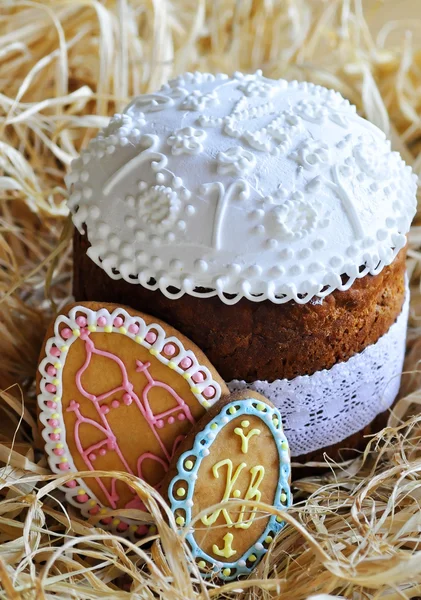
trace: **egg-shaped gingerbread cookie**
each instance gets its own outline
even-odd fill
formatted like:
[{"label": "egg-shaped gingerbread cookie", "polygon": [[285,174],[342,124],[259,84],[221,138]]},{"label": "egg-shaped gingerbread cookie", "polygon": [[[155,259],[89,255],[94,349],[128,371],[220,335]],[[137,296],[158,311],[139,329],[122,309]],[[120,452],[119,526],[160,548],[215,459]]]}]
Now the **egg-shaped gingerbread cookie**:
[{"label": "egg-shaped gingerbread cookie", "polygon": [[[285,524],[279,515],[266,513],[258,503],[263,503],[281,509],[287,508],[291,504],[290,483],[290,457],[288,443],[284,434],[279,411],[264,398],[255,392],[248,391],[236,393],[214,405],[185,438],[175,456],[163,483],[163,492],[168,485],[167,498],[177,525],[181,528],[192,526],[187,532],[187,540],[197,565],[205,577],[214,576],[228,581],[250,572],[267,551],[276,534]],[[210,508],[222,502],[224,507]],[[203,513],[209,507],[211,511]]]},{"label": "egg-shaped gingerbread cookie", "polygon": [[[51,470],[57,473],[98,470],[123,471],[136,475],[158,488],[169,467],[170,461],[180,443],[191,428],[227,391],[223,381],[201,351],[186,338],[165,323],[125,307],[101,303],[89,302],[66,306],[48,330],[39,365],[38,382],[39,419]],[[83,480],[76,477],[65,484],[64,490],[68,501],[81,509],[83,515],[88,518],[102,513],[101,525],[122,533],[139,534],[145,531],[129,521],[107,516],[108,509],[143,508],[142,503],[129,486],[113,478],[92,477]]]}]

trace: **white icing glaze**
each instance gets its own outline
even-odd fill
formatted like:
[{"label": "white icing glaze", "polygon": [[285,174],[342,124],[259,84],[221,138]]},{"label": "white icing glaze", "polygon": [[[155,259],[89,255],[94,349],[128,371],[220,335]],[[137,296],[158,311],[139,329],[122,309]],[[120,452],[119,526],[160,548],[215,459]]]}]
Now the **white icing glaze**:
[{"label": "white icing glaze", "polygon": [[380,272],[406,243],[406,234],[416,210],[416,178],[388,142],[382,132],[356,114],[356,109],[338,93],[312,84],[266,79],[260,72],[250,75],[236,74],[232,77],[191,72],[172,80],[157,93],[136,97],[121,115],[116,115],[75,162],[66,181],[71,188],[69,203],[75,225],[86,232],[91,245],[87,254],[112,277],[160,290],[173,299],[186,293],[202,297],[217,295],[226,303],[236,303],[239,299],[307,302],[314,296],[324,297],[336,289],[348,289],[358,277]]},{"label": "white icing glaze", "polygon": [[217,173],[223,175],[227,174],[230,175],[244,175],[252,171],[256,165],[256,159],[252,152],[246,150],[240,146],[236,146],[231,148],[230,148],[225,152],[218,153],[216,161],[217,161]]}]

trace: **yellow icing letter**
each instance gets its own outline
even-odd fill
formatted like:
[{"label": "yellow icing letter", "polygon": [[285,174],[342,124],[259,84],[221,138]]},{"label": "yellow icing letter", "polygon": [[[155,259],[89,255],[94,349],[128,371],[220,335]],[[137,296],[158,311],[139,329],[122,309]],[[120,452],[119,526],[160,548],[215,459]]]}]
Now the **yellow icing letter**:
[{"label": "yellow icing letter", "polygon": [[[248,508],[246,505],[242,505],[236,521],[234,521],[226,508],[219,508],[209,515],[205,515],[201,520],[205,526],[214,525],[221,513],[228,527],[247,529],[251,526],[255,518],[257,507]],[[212,469],[214,477],[218,479],[220,475],[220,470],[223,466],[227,466],[225,490],[221,502],[225,502],[232,498],[240,498],[239,490],[233,490],[236,482],[243,469],[247,466],[246,463],[240,463],[234,471],[231,459],[224,459],[215,464]],[[251,476],[249,484],[245,494],[242,500],[259,502],[261,498],[261,493],[259,489],[265,474],[264,466],[256,465],[248,470]],[[250,512],[250,517],[244,522],[245,511]]]},{"label": "yellow icing letter", "polygon": [[221,550],[216,544],[213,544],[212,549],[214,554],[221,556],[225,558],[229,558],[235,554],[236,554],[236,550],[232,550],[232,542],[234,538],[233,534],[228,533],[223,537],[224,545]]},{"label": "yellow icing letter", "polygon": [[[241,463],[233,473],[233,464],[231,459],[224,459],[213,465],[212,471],[215,478],[219,480],[219,471],[223,466],[227,466],[226,481],[225,490],[221,502],[227,501],[230,498],[232,490],[242,470],[247,466],[246,463]],[[211,514],[212,515],[202,517],[202,522],[208,526],[215,523],[221,513],[222,513],[227,524],[229,527],[233,525],[230,515],[226,509],[218,509]]]},{"label": "yellow icing letter", "polygon": [[[259,487],[265,475],[265,471],[264,466],[258,465],[250,468],[251,479],[248,488],[244,497],[244,500],[254,500],[258,503],[261,498],[261,494]],[[256,515],[256,507],[252,507],[250,517],[247,521],[243,522],[244,517],[247,507],[243,504],[239,516],[235,525],[236,528],[247,529],[252,525]]]},{"label": "yellow icing letter", "polygon": [[[243,427],[238,427],[234,429],[234,433],[240,436],[241,440],[241,449],[244,454],[248,453],[249,442],[252,437],[256,435],[260,435],[261,431],[260,430],[256,428],[251,430],[245,436]],[[244,421],[242,424],[243,425]]]}]

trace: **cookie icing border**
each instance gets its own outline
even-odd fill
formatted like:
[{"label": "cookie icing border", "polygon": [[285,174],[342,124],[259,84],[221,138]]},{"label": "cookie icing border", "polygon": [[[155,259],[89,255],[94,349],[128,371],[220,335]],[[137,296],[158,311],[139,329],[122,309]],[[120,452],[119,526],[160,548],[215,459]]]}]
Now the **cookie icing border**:
[{"label": "cookie icing border", "polygon": [[[39,420],[43,426],[41,433],[45,443],[45,450],[50,468],[54,473],[62,475],[77,471],[66,440],[66,428],[60,403],[63,387],[63,376],[66,360],[70,347],[80,336],[80,328],[75,319],[83,315],[87,320],[87,329],[91,332],[119,334],[128,337],[146,349],[161,362],[176,372],[187,381],[193,394],[201,405],[206,409],[219,400],[222,394],[221,386],[214,378],[208,367],[201,365],[192,350],[186,350],[182,342],[175,336],[168,336],[160,324],[152,322],[148,325],[140,315],[132,316],[124,308],[116,307],[111,313],[106,307],[95,311],[79,304],[71,308],[68,314],[61,314],[56,317],[54,324],[54,335],[45,342],[44,357],[39,363],[38,370],[41,376],[37,398],[39,409]],[[75,478],[73,487],[65,484],[58,487],[63,491],[68,502],[79,509],[87,520],[92,516],[88,511],[97,505],[105,518],[108,511],[112,510],[104,505],[81,479]],[[99,526],[116,534],[138,539],[135,534],[139,524],[135,525],[133,520],[113,517],[111,523],[107,524],[99,522]],[[175,344],[179,352],[173,361],[163,356],[162,351],[167,343]],[[210,400],[205,399],[203,392],[209,384],[215,388],[215,396]],[[60,334],[60,325],[64,325],[72,331],[72,336],[65,340]],[[188,369],[182,369],[178,364],[187,356],[193,362]],[[199,370],[205,375],[204,380],[198,383],[193,381],[192,375]],[[145,338],[149,331],[156,331],[157,337],[153,343],[148,343]],[[53,453],[59,441],[65,453],[59,456]],[[117,317],[123,318],[123,325],[116,327],[113,323]],[[60,469],[59,464],[63,463],[65,458],[70,468],[66,470]],[[52,365],[56,371],[55,375],[48,374],[47,365]],[[99,317],[104,317],[106,321],[103,326],[97,326]],[[136,334],[129,331],[131,325],[135,325],[139,328]],[[122,522],[130,526],[123,531],[118,529]],[[59,434],[59,440],[51,440],[50,434]],[[52,414],[59,423],[51,426]],[[51,354],[52,349],[58,349],[59,355]],[[55,392],[49,391],[47,386],[54,386]],[[76,498],[87,498],[84,502]]]},{"label": "cookie icing border", "polygon": [[[185,514],[185,522],[188,527],[192,517],[192,500],[198,473],[203,459],[209,452],[210,448],[221,430],[233,420],[244,415],[252,415],[261,419],[271,432],[275,444],[278,451],[279,463],[278,483],[276,488],[273,506],[280,509],[284,509],[291,506],[292,499],[289,482],[290,474],[290,465],[289,446],[282,427],[281,415],[278,409],[260,401],[255,398],[251,397],[233,401],[225,405],[217,416],[212,419],[201,432],[196,435],[193,447],[181,454],[177,461],[177,473],[171,481],[168,488],[168,494],[169,502],[172,512],[182,509]],[[217,561],[202,550],[196,542],[193,531],[189,531],[186,536],[195,560],[202,560],[214,566],[206,572],[202,572],[202,576],[206,578],[216,575],[220,578],[229,581],[241,575],[249,574],[266,553],[271,542],[265,542],[270,534],[276,535],[285,525],[285,521],[278,521],[277,515],[272,515],[259,539],[237,560],[233,562],[225,562]],[[173,493],[174,487],[179,480],[187,484],[187,492],[183,500],[178,500]],[[194,465],[190,470],[186,470],[184,463],[192,456],[197,457]],[[251,565],[247,566],[247,559],[254,554],[254,559]],[[224,574],[225,570],[229,570],[229,574]],[[280,498],[284,494],[286,498]]]}]

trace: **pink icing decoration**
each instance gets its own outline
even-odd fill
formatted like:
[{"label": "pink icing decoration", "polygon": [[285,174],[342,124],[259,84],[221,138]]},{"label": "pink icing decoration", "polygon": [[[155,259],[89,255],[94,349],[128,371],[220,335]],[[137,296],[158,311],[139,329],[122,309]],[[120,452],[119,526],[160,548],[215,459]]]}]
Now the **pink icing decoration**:
[{"label": "pink icing decoration", "polygon": [[149,344],[153,344],[156,341],[157,337],[156,333],[152,331],[150,331],[146,334],[145,339]]},{"label": "pink icing decoration", "polygon": [[87,319],[86,318],[82,316],[78,316],[76,319],[76,323],[81,327],[86,327],[87,323]]},{"label": "pink icing decoration", "polygon": [[126,531],[128,529],[129,525],[127,523],[123,522],[122,522],[117,526],[117,530],[120,531]]},{"label": "pink icing decoration", "polygon": [[59,434],[51,433],[50,435],[49,433],[49,438],[53,441],[58,441],[60,440],[60,436]]},{"label": "pink icing decoration", "polygon": [[55,393],[56,391],[56,386],[50,383],[47,383],[45,387],[47,391],[51,393]]},{"label": "pink icing decoration", "polygon": [[122,318],[120,317],[116,317],[113,322],[113,324],[116,328],[120,328],[122,326],[124,322]]},{"label": "pink icing decoration", "polygon": [[63,470],[67,470],[70,469],[70,465],[67,463],[60,463],[59,465],[59,469],[65,471]]},{"label": "pink icing decoration", "polygon": [[107,323],[107,319],[103,316],[100,316],[97,321],[97,325],[100,327],[105,327]]},{"label": "pink icing decoration", "polygon": [[50,400],[51,401],[47,401],[46,404],[48,408],[55,409],[57,407],[57,403]]},{"label": "pink icing decoration", "polygon": [[107,517],[103,519],[102,518],[101,523],[102,523],[106,525],[110,524],[112,521],[112,517]]},{"label": "pink icing decoration", "polygon": [[94,515],[96,515],[99,511],[100,509],[98,505],[96,505],[96,506],[89,510],[89,514]]},{"label": "pink icing decoration", "polygon": [[[80,339],[84,342],[86,355],[84,365],[76,372],[76,386],[80,394],[92,402],[99,418],[100,423],[81,414],[79,402],[72,400],[67,410],[75,413],[76,419],[74,426],[74,438],[78,452],[89,470],[95,470],[92,461],[97,452],[103,455],[101,451],[106,449],[116,452],[126,471],[143,479],[142,466],[144,459],[151,459],[160,464],[166,472],[170,460],[175,450],[175,443],[173,449],[169,451],[157,431],[165,424],[163,419],[170,418],[173,413],[181,420],[187,419],[194,423],[189,407],[179,395],[167,384],[153,378],[149,371],[150,363],[136,360],[136,371],[144,375],[147,382],[139,397],[133,389],[133,384],[129,381],[126,366],[119,357],[112,353],[96,348],[88,331],[82,329]],[[123,400],[127,405],[134,403],[145,419],[156,438],[164,455],[164,459],[149,452],[144,453],[137,459],[137,473],[133,472],[121,450],[115,435],[106,415],[110,412],[110,406],[100,404],[119,393],[123,392]],[[85,389],[82,383],[82,377],[89,367],[94,355],[101,356],[115,362],[119,367],[121,374],[121,384],[115,388],[96,396]],[[175,401],[175,406],[158,414],[154,414],[147,397],[151,389],[156,387],[160,388],[170,394]],[[82,447],[79,430],[82,423],[86,431],[86,424],[103,433],[103,438],[86,448]],[[95,478],[111,507],[116,509],[119,498],[117,490],[117,479],[111,478],[110,490],[100,478]],[[125,506],[138,502],[137,496]],[[155,341],[157,336],[154,332],[149,332]],[[175,441],[179,444],[179,438]]]},{"label": "pink icing decoration", "polygon": [[192,379],[195,383],[198,383],[203,382],[204,378],[204,376],[202,372],[195,372],[197,373],[193,374]]},{"label": "pink icing decoration", "polygon": [[48,422],[51,427],[57,427],[59,425],[59,421],[56,419],[49,419],[49,421]]},{"label": "pink icing decoration", "polygon": [[71,480],[69,481],[65,484],[66,486],[67,487],[72,488],[76,487],[77,483],[75,480]]},{"label": "pink icing decoration", "polygon": [[171,416],[168,418],[168,422],[170,425],[173,424],[175,420],[174,417]]},{"label": "pink icing decoration", "polygon": [[72,331],[72,330],[68,328],[64,328],[61,332],[61,334],[62,338],[66,340],[73,336]]},{"label": "pink icing decoration", "polygon": [[211,398],[215,395],[216,391],[214,387],[212,386],[207,386],[203,392],[203,395],[207,398]]},{"label": "pink icing decoration", "polygon": [[185,436],[181,435],[179,435],[176,439],[174,443],[174,454],[175,452],[182,441],[184,440]]},{"label": "pink icing decoration", "polygon": [[[125,508],[129,509],[133,509],[142,510],[147,512],[148,510],[142,500],[136,495],[135,495],[133,499],[128,502],[125,506]],[[131,487],[130,489],[134,495],[136,492]],[[155,456],[151,454],[151,458]]]},{"label": "pink icing decoration", "polygon": [[50,354],[55,357],[59,357],[61,353],[59,349],[55,346],[53,346],[50,350]]},{"label": "pink icing decoration", "polygon": [[89,500],[89,496],[86,494],[78,494],[76,497],[77,502],[82,503],[84,503],[88,501]]},{"label": "pink icing decoration", "polygon": [[101,448],[99,452],[100,455],[102,456],[106,455],[106,449],[102,448]]},{"label": "pink icing decoration", "polygon": [[55,376],[57,374],[57,370],[56,369],[53,365],[49,365],[46,371],[49,376]]},{"label": "pink icing decoration", "polygon": [[136,531],[136,534],[142,536],[146,536],[149,530],[149,529],[147,525],[140,525]]},{"label": "pink icing decoration", "polygon": [[165,345],[163,349],[165,355],[172,356],[176,353],[176,348],[174,344],[169,343]]},{"label": "pink icing decoration", "polygon": [[89,456],[89,458],[91,461],[95,461],[96,459],[96,455],[93,453],[92,452]]},{"label": "pink icing decoration", "polygon": [[136,324],[134,323],[129,326],[128,331],[133,334],[137,334],[139,330],[139,326]]},{"label": "pink icing decoration", "polygon": [[189,357],[184,357],[180,362],[180,364],[181,368],[186,370],[192,366],[193,362],[191,358]]},{"label": "pink icing decoration", "polygon": [[120,405],[119,401],[117,400],[113,400],[111,403],[112,408],[118,408]]},{"label": "pink icing decoration", "polygon": [[127,393],[123,395],[123,400],[125,405],[129,406],[132,402],[132,398],[129,393]]},{"label": "pink icing decoration", "polygon": [[64,453],[64,449],[60,448],[57,448],[53,450],[54,454],[58,456],[62,456]]}]

